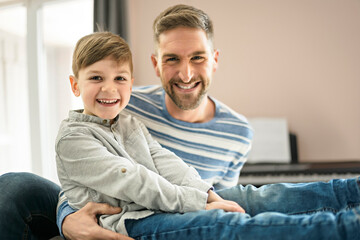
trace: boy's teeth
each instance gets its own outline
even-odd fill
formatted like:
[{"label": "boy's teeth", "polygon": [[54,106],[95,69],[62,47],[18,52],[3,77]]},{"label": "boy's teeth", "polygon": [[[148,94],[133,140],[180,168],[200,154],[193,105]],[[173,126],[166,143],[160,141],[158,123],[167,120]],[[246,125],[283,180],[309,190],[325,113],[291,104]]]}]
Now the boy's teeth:
[{"label": "boy's teeth", "polygon": [[101,103],[109,104],[113,103],[116,103],[118,101],[116,100],[97,100]]}]

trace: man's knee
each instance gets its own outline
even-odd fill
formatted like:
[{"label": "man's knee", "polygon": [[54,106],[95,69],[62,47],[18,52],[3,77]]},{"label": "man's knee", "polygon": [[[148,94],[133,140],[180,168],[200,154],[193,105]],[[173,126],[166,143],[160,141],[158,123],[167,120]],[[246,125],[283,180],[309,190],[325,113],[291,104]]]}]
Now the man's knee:
[{"label": "man's knee", "polygon": [[25,204],[25,205],[30,202],[34,203],[40,201],[50,201],[56,204],[57,200],[57,196],[61,188],[56,184],[48,180],[34,174],[30,173],[20,172],[22,173],[7,173],[0,176],[0,187],[1,191],[0,198],[0,211],[5,211],[3,206],[7,206],[8,209],[13,207],[15,208],[19,208]]}]

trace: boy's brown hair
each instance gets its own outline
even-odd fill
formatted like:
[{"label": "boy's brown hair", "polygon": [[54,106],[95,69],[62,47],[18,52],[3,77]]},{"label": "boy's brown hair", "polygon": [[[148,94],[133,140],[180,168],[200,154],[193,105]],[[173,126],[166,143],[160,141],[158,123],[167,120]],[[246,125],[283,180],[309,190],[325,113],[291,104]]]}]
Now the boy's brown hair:
[{"label": "boy's brown hair", "polygon": [[133,72],[132,54],[128,45],[124,39],[117,35],[109,32],[97,32],[90,34],[83,37],[77,42],[73,55],[72,68],[74,76],[78,79],[78,74],[80,69],[84,68],[109,56],[111,56],[115,61],[120,62],[128,62],[130,66],[131,75]]},{"label": "boy's brown hair", "polygon": [[207,14],[201,10],[191,6],[187,5],[180,4],[168,8],[159,14],[157,18],[154,20],[153,25],[154,40],[157,46],[159,42],[159,38],[160,34],[166,31],[179,27],[184,27],[195,28],[204,30],[210,43],[213,45],[213,25],[211,20]]}]

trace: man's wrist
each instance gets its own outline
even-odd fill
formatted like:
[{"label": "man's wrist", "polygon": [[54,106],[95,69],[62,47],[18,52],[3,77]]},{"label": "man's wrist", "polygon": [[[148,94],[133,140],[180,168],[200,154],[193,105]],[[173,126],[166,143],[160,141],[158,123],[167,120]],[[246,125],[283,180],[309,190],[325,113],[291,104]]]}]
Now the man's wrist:
[{"label": "man's wrist", "polygon": [[61,203],[58,207],[57,212],[57,225],[61,236],[64,237],[62,230],[62,226],[63,222],[67,216],[77,211],[75,210],[69,206],[67,201],[65,199],[65,201]]}]

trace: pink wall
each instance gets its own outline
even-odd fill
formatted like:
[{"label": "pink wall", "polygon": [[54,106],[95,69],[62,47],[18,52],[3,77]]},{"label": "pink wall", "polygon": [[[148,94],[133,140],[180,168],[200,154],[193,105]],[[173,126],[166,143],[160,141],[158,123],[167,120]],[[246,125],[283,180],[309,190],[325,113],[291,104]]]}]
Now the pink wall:
[{"label": "pink wall", "polygon": [[161,0],[129,0],[128,4],[130,21],[130,44],[133,50],[135,67],[135,84],[140,85],[159,83],[151,66],[150,56],[153,51],[152,32],[152,22],[159,12],[171,5],[182,3],[193,5],[202,9],[213,19],[215,30],[215,47],[220,49],[219,69],[215,75],[210,94],[248,117],[284,117],[288,119],[290,130],[298,134],[300,161],[315,161],[360,160],[360,0],[261,0],[255,1],[233,0],[220,1],[210,0],[177,1]]}]

